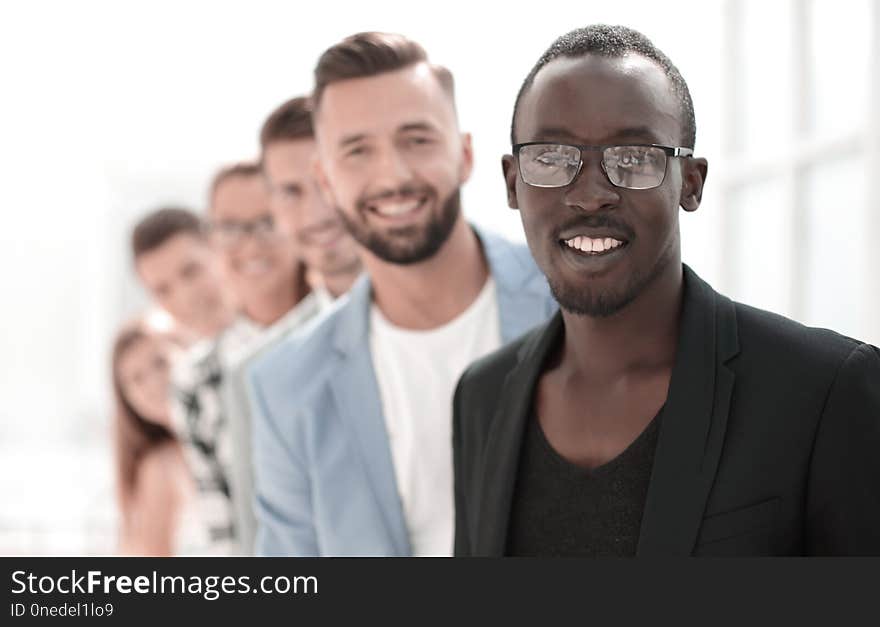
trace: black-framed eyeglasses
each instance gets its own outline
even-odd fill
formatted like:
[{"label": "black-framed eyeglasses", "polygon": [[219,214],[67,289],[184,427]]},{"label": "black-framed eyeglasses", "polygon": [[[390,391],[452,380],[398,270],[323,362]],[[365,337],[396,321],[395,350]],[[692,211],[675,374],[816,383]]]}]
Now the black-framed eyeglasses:
[{"label": "black-framed eyeglasses", "polygon": [[241,243],[247,235],[251,235],[260,240],[265,240],[275,234],[275,225],[273,217],[269,214],[265,214],[251,220],[245,221],[221,220],[210,223],[210,231],[216,235],[221,245],[228,247],[235,246]]},{"label": "black-framed eyeglasses", "polygon": [[545,188],[564,187],[573,182],[583,166],[583,151],[600,151],[602,155],[600,165],[608,180],[616,187],[635,190],[651,189],[660,186],[664,181],[667,169],[668,157],[689,157],[693,155],[693,149],[684,147],[672,147],[654,144],[594,146],[543,142],[526,142],[513,145],[514,154],[517,158],[522,179],[528,185]]}]

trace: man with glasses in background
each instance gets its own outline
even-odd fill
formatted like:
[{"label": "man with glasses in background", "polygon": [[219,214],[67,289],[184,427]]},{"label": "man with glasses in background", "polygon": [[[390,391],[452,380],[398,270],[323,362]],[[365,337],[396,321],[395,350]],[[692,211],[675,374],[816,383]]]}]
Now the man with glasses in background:
[{"label": "man with glasses in background", "polygon": [[240,305],[237,318],[215,338],[192,349],[184,363],[175,369],[174,377],[176,418],[182,428],[189,459],[197,482],[199,511],[207,528],[208,540],[205,552],[211,554],[236,554],[248,551],[247,541],[243,543],[236,521],[241,499],[250,497],[250,491],[243,495],[236,492],[234,463],[240,443],[235,441],[236,421],[245,419],[228,402],[229,374],[267,333],[279,333],[303,323],[319,311],[319,304],[305,280],[305,271],[294,241],[287,232],[277,228],[269,206],[269,196],[259,164],[243,163],[224,169],[215,177],[210,192],[209,225],[211,242],[220,257],[225,279]]},{"label": "man with glasses in background", "polygon": [[692,555],[731,556],[880,554],[880,353],[876,347],[728,300],[681,263],[678,207],[690,212],[698,209],[707,172],[707,160],[693,157],[696,124],[687,84],[670,60],[641,34],[623,27],[591,26],[560,37],[530,71],[517,97],[512,124],[513,152],[502,159],[509,206],[519,210],[531,251],[562,309],[549,323],[471,367],[460,380],[454,403],[454,443],[456,482],[456,555],[569,556]]}]

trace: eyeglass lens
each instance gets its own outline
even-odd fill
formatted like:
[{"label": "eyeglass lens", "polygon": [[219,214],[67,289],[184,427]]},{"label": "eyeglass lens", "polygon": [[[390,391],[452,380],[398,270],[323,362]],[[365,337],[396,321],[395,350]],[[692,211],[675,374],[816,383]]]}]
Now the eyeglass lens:
[{"label": "eyeglass lens", "polygon": [[[611,183],[616,186],[631,189],[648,189],[659,186],[664,180],[666,168],[666,153],[662,148],[650,146],[612,146],[602,148],[602,168]],[[533,144],[521,146],[519,152],[520,175],[527,184],[542,187],[560,187],[570,184],[578,174],[582,160],[581,148],[562,144]]]},{"label": "eyeglass lens", "polygon": [[240,242],[247,235],[252,235],[261,240],[274,232],[274,222],[271,215],[267,214],[251,220],[245,221],[223,221],[215,224],[214,228],[225,244],[234,244]]}]

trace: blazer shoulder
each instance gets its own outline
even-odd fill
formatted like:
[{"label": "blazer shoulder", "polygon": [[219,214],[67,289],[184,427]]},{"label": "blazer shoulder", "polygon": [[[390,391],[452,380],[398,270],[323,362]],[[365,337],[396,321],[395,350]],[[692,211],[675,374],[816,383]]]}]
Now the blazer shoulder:
[{"label": "blazer shoulder", "polygon": [[331,309],[326,315],[319,315],[295,330],[271,343],[249,359],[246,365],[246,370],[253,384],[259,387],[267,398],[292,395],[303,396],[309,389],[321,385],[329,375],[330,361],[328,357],[332,354],[334,341],[345,307]]},{"label": "blazer shoulder", "polygon": [[543,276],[536,264],[526,243],[515,242],[497,233],[482,229],[477,229],[478,236],[483,244],[484,250],[495,272],[515,276],[524,275],[531,278],[535,275]]},{"label": "blazer shoulder", "polygon": [[529,249],[525,243],[516,242],[498,236],[498,240],[504,243],[501,245],[506,248],[509,254],[519,262],[530,269],[537,271],[537,267]]},{"label": "blazer shoulder", "polygon": [[768,358],[771,354],[782,356],[789,362],[808,364],[811,369],[837,369],[854,351],[867,344],[829,329],[810,327],[780,315],[739,303],[735,304],[741,350],[755,353]]}]

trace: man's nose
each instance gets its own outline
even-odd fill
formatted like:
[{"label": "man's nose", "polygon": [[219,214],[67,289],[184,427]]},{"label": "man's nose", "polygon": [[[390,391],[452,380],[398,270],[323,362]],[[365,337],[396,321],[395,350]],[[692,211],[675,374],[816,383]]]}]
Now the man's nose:
[{"label": "man's nose", "polygon": [[565,195],[565,203],[576,210],[590,213],[607,210],[616,207],[620,200],[619,190],[609,180],[602,166],[600,154],[592,153],[584,156],[581,169],[567,188]]},{"label": "man's nose", "polygon": [[372,168],[373,186],[381,188],[386,187],[392,190],[399,189],[403,184],[412,181],[413,175],[411,165],[404,155],[394,146],[389,146],[378,151]]}]

